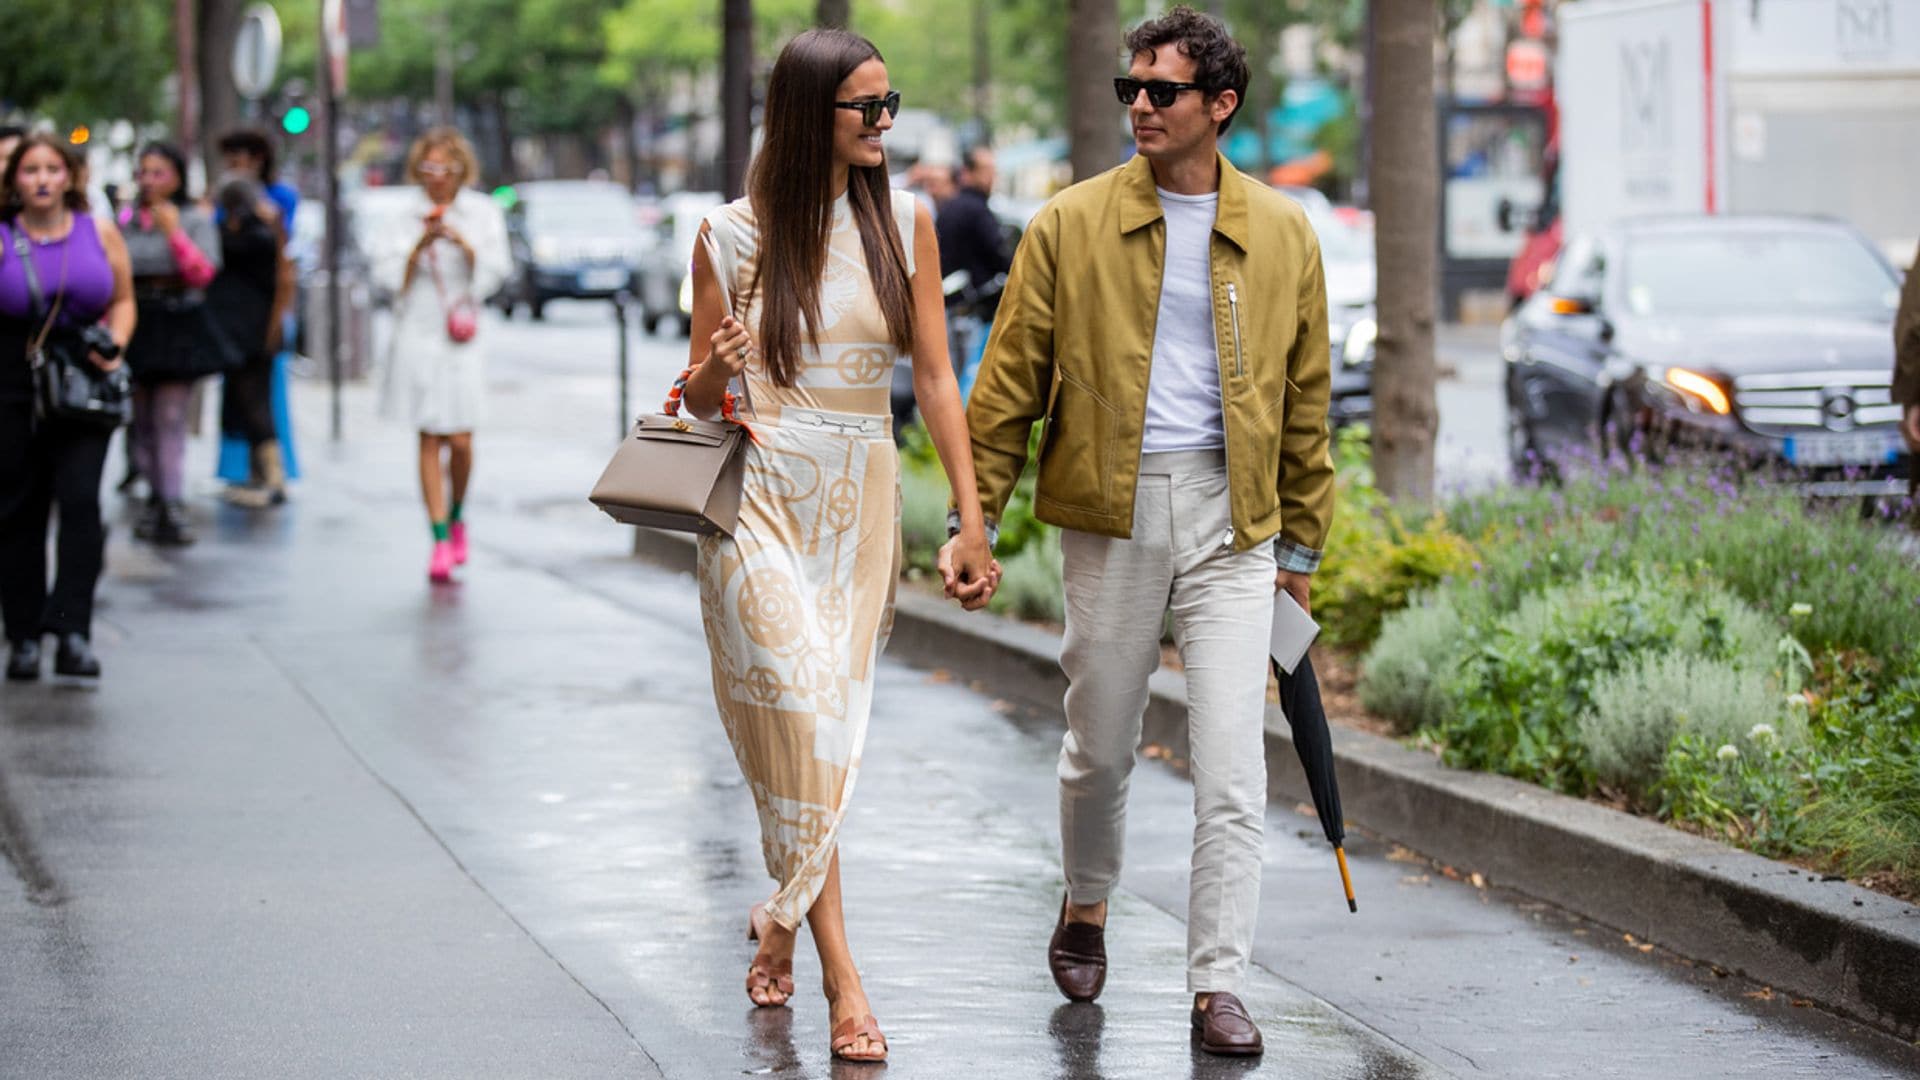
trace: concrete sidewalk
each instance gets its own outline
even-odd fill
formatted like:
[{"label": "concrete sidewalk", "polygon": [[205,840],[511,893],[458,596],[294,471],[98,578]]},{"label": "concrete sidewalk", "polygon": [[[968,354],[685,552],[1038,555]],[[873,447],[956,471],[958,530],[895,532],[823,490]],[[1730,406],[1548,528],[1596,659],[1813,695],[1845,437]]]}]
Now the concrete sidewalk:
[{"label": "concrete sidewalk", "polygon": [[[98,635],[107,675],[97,691],[36,684],[0,690],[0,759],[7,849],[27,886],[0,890],[0,1076],[826,1076],[830,1070],[818,971],[804,940],[794,1009],[756,1012],[743,997],[745,909],[766,892],[750,801],[713,716],[695,599],[686,579],[632,566],[625,536],[580,501],[506,489],[533,451],[498,440],[473,514],[479,548],[460,585],[431,590],[423,580],[424,528],[389,432],[338,453],[310,447],[310,476],[289,508],[261,519],[202,504],[203,543],[164,557],[116,542]],[[1043,972],[1044,934],[1058,903],[1049,753],[972,692],[888,665],[844,855],[854,942],[895,1057],[890,1076],[1239,1076],[1248,1066],[1199,1056],[1188,1042],[1179,917],[1132,893],[1115,900],[1113,981],[1101,1007],[1065,1007]],[[1322,1077],[1429,1076],[1443,1071],[1290,983],[1260,971],[1246,994],[1269,1035],[1273,1065]],[[594,454],[539,453],[542,488]],[[618,597],[583,582],[617,570]]]},{"label": "concrete sidewalk", "polygon": [[[98,691],[0,686],[0,831],[23,883],[0,888],[0,1076],[812,1077],[876,1072],[829,1065],[818,970],[803,939],[793,1010],[752,1010],[743,994],[745,909],[766,892],[752,807],[713,713],[692,582],[632,561],[628,536],[583,502],[609,450],[608,379],[565,367],[534,328],[514,325],[500,339],[527,359],[496,365],[495,420],[483,435],[472,512],[478,552],[456,587],[429,589],[408,432],[374,422],[364,390],[349,395],[346,447],[306,440],[308,476],[288,508],[258,519],[206,504],[202,545],[159,558],[116,537],[98,637],[108,674]],[[1055,831],[1056,718],[1022,712],[954,677],[886,662],[844,850],[851,934],[895,1057],[886,1074],[905,1077],[1920,1076],[1913,1049],[1634,946],[1546,906],[1448,879],[1410,853],[1353,838],[1361,915],[1348,915],[1318,827],[1285,807],[1271,811],[1258,969],[1247,996],[1270,1041],[1263,1063],[1218,1062],[1189,1047],[1181,971],[1191,788],[1152,762],[1135,773],[1126,891],[1115,899],[1112,979],[1099,1007],[1065,1007],[1045,975],[1042,950],[1060,896]],[[302,385],[306,432],[322,431],[323,397]]]}]

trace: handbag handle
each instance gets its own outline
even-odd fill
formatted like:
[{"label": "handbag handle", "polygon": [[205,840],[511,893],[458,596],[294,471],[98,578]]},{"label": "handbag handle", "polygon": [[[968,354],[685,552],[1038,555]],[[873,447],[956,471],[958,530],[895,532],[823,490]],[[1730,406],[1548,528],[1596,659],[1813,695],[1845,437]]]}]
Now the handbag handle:
[{"label": "handbag handle", "polygon": [[[699,234],[699,240],[706,249],[715,281],[721,292],[723,304],[734,318],[739,319],[739,314],[734,309],[732,293],[728,280],[728,274],[724,272],[712,226],[710,225]],[[674,380],[663,408],[668,415],[678,415],[685,387],[690,379],[694,369],[688,366]],[[737,417],[737,398],[730,389],[723,395],[721,413],[723,419],[741,426],[757,444],[758,438],[748,426]],[[757,418],[757,408],[753,401],[749,379],[744,369],[739,378],[741,390],[751,415]]]}]

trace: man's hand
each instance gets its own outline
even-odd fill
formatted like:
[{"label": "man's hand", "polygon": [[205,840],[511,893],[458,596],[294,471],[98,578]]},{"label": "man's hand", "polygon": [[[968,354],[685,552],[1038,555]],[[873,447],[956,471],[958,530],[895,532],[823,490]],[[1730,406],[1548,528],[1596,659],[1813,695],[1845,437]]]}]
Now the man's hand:
[{"label": "man's hand", "polygon": [[1284,591],[1291,595],[1305,613],[1311,614],[1309,594],[1310,590],[1311,575],[1282,570],[1276,574],[1276,592]]},{"label": "man's hand", "polygon": [[1903,439],[1909,452],[1920,454],[1920,402],[1905,404],[1901,426]]},{"label": "man's hand", "polygon": [[984,535],[968,536],[964,533],[952,538],[940,549],[937,565],[947,595],[961,603],[964,610],[973,611],[984,608],[997,590],[1001,575],[1001,566],[992,556]]}]

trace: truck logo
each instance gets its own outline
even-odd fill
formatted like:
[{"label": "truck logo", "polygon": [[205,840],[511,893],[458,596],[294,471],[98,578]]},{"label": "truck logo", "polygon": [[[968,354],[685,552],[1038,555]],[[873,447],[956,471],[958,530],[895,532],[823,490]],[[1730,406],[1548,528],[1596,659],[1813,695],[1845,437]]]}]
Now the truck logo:
[{"label": "truck logo", "polygon": [[1890,55],[1895,45],[1892,0],[1838,0],[1835,7],[1837,50],[1842,57],[1849,60],[1884,59]]},{"label": "truck logo", "polygon": [[1668,152],[1672,145],[1672,101],[1668,41],[1659,40],[1623,43],[1620,50],[1622,106],[1622,149],[1624,153]]}]

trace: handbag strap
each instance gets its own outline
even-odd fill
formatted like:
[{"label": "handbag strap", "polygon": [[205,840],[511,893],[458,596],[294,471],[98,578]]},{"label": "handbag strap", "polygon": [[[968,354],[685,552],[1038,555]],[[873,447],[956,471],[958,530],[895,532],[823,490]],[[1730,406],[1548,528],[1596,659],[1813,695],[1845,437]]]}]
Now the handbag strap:
[{"label": "handbag strap", "polygon": [[[721,291],[723,303],[737,320],[739,314],[733,310],[732,291],[729,286],[730,264],[723,264],[714,238],[711,224],[701,233],[700,242],[705,246],[714,278]],[[678,416],[685,389],[695,369],[690,366],[682,371],[671,385],[663,410],[668,415]],[[729,389],[722,395],[721,418],[742,428],[753,442],[759,443],[760,439],[750,426],[737,416],[737,396]],[[743,369],[739,380],[742,392],[751,414],[757,419],[757,408],[753,403],[749,377]]]},{"label": "handbag strap", "polygon": [[[437,244],[429,244],[427,251],[427,260],[438,298],[443,312],[449,309],[447,294],[438,265],[437,252]],[[464,290],[459,299],[460,304],[471,304],[470,298]]]},{"label": "handbag strap", "polygon": [[30,239],[17,220],[12,225],[14,251],[20,259],[29,294],[31,308],[35,314],[46,311],[46,318],[39,332],[29,345],[28,357],[31,364],[39,356],[63,306],[71,244],[63,245],[59,285],[51,310],[46,310],[46,299],[37,272]]}]

